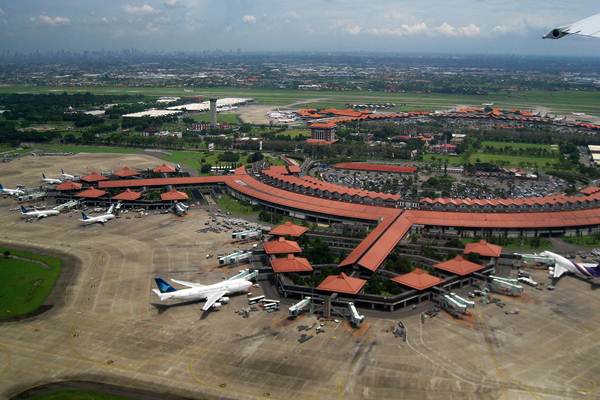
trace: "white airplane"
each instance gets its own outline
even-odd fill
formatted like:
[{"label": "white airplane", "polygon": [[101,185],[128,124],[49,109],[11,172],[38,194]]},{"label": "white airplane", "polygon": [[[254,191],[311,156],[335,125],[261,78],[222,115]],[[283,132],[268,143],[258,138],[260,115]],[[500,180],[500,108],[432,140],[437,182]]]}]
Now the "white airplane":
[{"label": "white airplane", "polygon": [[27,209],[23,206],[20,206],[20,211],[23,219],[24,218],[29,218],[33,219],[34,218],[39,219],[51,216],[54,216],[59,215],[59,211],[55,209],[41,210]]},{"label": "white airplane", "polygon": [[174,289],[171,285],[158,276],[155,280],[158,289],[153,289],[153,292],[159,297],[161,302],[169,300],[194,301],[206,300],[202,308],[203,311],[207,311],[212,308],[218,310],[222,304],[226,304],[230,301],[228,295],[239,293],[247,293],[252,286],[252,282],[244,278],[232,279],[227,280],[215,284],[207,285],[171,279],[172,282],[188,287],[185,289]]},{"label": "white airplane", "polygon": [[61,174],[59,176],[60,179],[67,180],[74,180],[75,178],[75,176],[70,174],[65,173],[63,169],[61,167]]},{"label": "white airplane", "polygon": [[554,265],[553,269],[549,269],[551,277],[554,279],[558,279],[565,273],[569,272],[580,277],[591,280],[600,278],[600,265],[596,263],[579,263],[571,261],[562,256],[549,251],[540,252],[540,256],[550,257],[554,259]]},{"label": "white airplane", "polygon": [[42,182],[49,184],[61,184],[63,181],[61,179],[53,178],[47,178],[43,172],[42,175]]},{"label": "white airplane", "polygon": [[546,39],[559,39],[568,35],[579,35],[600,38],[600,13],[599,13],[571,24],[559,27],[553,29],[542,38]]},{"label": "white airplane", "polygon": [[[81,213],[82,217],[80,220],[84,225],[88,225],[98,223],[104,224],[111,220],[115,218],[115,216],[113,212],[115,208],[114,204],[109,207],[106,214],[97,216],[91,217],[82,211]],[[120,204],[117,204],[117,209],[120,208]]]},{"label": "white airplane", "polygon": [[23,195],[26,193],[21,189],[17,188],[13,189],[5,188],[0,184],[0,193],[7,195],[14,196],[18,196]]}]

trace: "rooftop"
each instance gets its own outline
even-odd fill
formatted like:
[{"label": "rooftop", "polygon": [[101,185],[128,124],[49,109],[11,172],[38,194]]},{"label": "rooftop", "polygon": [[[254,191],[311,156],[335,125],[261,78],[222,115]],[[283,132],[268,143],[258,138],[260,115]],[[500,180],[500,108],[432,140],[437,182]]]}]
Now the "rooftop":
[{"label": "rooftop", "polygon": [[77,197],[88,198],[98,198],[103,196],[107,194],[107,192],[103,190],[95,189],[97,188],[89,188],[85,190],[76,194],[75,196]]},{"label": "rooftop", "polygon": [[319,285],[317,289],[326,291],[331,292],[351,294],[356,294],[360,292],[367,281],[362,279],[358,278],[351,277],[342,272],[341,274],[337,275],[330,275],[325,278]]},{"label": "rooftop", "polygon": [[285,258],[273,258],[270,260],[273,271],[277,273],[302,272],[312,272],[313,270],[312,266],[306,258],[298,257],[290,254]]},{"label": "rooftop", "polygon": [[184,192],[178,191],[174,189],[172,190],[167,192],[161,193],[161,200],[164,201],[183,201],[188,200],[188,195]]},{"label": "rooftop", "polygon": [[412,288],[418,290],[424,290],[437,285],[441,283],[443,279],[432,275],[419,268],[415,268],[412,272],[397,276],[391,279],[395,282]]},{"label": "rooftop", "polygon": [[126,166],[125,166],[115,172],[114,175],[119,177],[122,178],[135,176],[139,175],[138,171],[135,170]]},{"label": "rooftop", "polygon": [[290,220],[284,223],[275,227],[269,232],[271,235],[284,236],[288,236],[297,237],[301,236],[308,231],[308,228],[292,223]]},{"label": "rooftop", "polygon": [[318,123],[313,123],[309,125],[309,128],[312,129],[334,129],[336,126],[336,124],[331,122],[320,122]]},{"label": "rooftop", "polygon": [[176,169],[175,168],[171,166],[166,164],[161,164],[163,165],[158,166],[155,168],[154,168],[153,172],[158,173],[175,173],[176,171]]},{"label": "rooftop", "polygon": [[502,247],[497,245],[491,244],[484,240],[480,240],[479,242],[471,243],[466,244],[464,251],[464,254],[470,254],[474,253],[486,257],[499,257],[502,251]]},{"label": "rooftop", "polygon": [[79,183],[70,181],[66,181],[56,186],[56,190],[61,191],[66,191],[81,190],[83,184]]},{"label": "rooftop", "polygon": [[267,241],[263,243],[264,251],[265,249],[266,254],[283,254],[300,253],[302,250],[296,241],[289,241],[283,238],[284,237],[279,237],[277,240]]},{"label": "rooftop", "polygon": [[456,275],[463,276],[468,275],[479,270],[483,268],[483,266],[464,259],[461,255],[458,255],[454,258],[434,265],[435,268],[443,270],[451,273]]},{"label": "rooftop", "polygon": [[126,189],[126,190],[112,197],[113,200],[132,201],[138,200],[142,196],[142,192],[133,191],[129,189]]},{"label": "rooftop", "polygon": [[91,174],[84,176],[80,178],[82,181],[90,183],[94,183],[100,181],[108,180],[108,177],[101,175],[96,172],[92,172]]}]

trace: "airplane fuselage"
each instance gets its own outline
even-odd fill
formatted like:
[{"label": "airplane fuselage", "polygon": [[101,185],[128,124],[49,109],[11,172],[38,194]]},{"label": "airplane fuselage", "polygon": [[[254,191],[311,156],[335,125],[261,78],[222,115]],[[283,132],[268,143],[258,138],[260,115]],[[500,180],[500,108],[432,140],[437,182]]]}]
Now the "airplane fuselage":
[{"label": "airplane fuselage", "polygon": [[219,282],[215,284],[178,290],[173,292],[162,293],[160,296],[161,301],[171,300],[188,301],[197,301],[204,300],[214,292],[225,292],[224,296],[239,293],[247,292],[253,284],[249,281],[244,279],[235,279],[235,280]]}]

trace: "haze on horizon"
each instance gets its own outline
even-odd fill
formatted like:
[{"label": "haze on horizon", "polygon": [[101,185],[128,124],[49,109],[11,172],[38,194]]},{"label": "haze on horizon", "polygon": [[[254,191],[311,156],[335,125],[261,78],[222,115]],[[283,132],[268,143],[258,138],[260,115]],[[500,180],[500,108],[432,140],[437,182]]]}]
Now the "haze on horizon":
[{"label": "haze on horizon", "polygon": [[370,2],[351,0],[307,0],[300,2],[288,0],[130,0],[122,1],[60,0],[46,1],[38,0],[18,1],[0,0],[0,50],[22,51],[71,50],[116,50],[134,48],[149,51],[198,51],[214,49],[252,51],[366,51],[404,53],[516,54],[586,56],[600,56],[600,41],[589,38],[569,37],[559,41],[542,40],[541,36],[550,29],[600,12],[597,0],[556,1],[458,0],[450,2],[437,0],[378,0]]}]

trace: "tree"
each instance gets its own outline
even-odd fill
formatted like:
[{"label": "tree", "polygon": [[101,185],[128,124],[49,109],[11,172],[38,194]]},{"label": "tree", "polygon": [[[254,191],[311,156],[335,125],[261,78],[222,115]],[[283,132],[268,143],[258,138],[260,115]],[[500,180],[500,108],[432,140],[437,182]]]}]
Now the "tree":
[{"label": "tree", "polygon": [[9,258],[11,254],[9,250],[5,250],[3,253],[4,258]]},{"label": "tree", "polygon": [[201,173],[210,173],[211,171],[211,164],[202,164],[200,170]]}]

